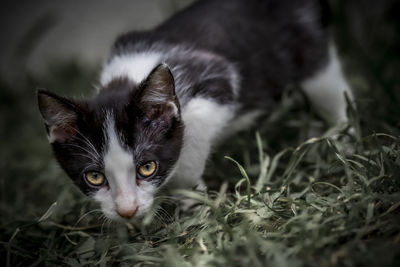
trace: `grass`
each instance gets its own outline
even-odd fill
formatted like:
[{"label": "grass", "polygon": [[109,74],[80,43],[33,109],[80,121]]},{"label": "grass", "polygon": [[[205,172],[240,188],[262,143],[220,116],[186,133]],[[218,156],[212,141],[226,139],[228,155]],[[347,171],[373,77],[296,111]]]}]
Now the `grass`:
[{"label": "grass", "polygon": [[[81,66],[74,62],[53,64],[46,75],[36,76],[22,70],[23,76],[0,78],[0,168],[0,266],[121,266],[353,266],[400,266],[400,116],[398,87],[400,80],[396,72],[400,56],[389,53],[398,40],[379,38],[374,42],[361,44],[353,40],[351,22],[346,22],[350,32],[342,31],[338,34],[341,51],[346,54],[346,70],[357,94],[357,112],[350,108],[351,124],[357,129],[354,137],[343,133],[335,138],[326,137],[328,132],[339,129],[330,129],[316,116],[302,95],[295,89],[288,89],[273,115],[262,120],[252,129],[247,130],[221,144],[210,159],[205,176],[210,189],[205,193],[186,191],[174,192],[197,200],[200,204],[187,211],[181,211],[179,207],[168,202],[151,220],[155,223],[136,226],[113,224],[103,220],[97,206],[80,193],[57,165],[51,154],[36,106],[34,89],[40,87],[74,96],[89,92],[98,68],[91,66]],[[380,18],[379,22],[389,33],[398,26]],[[377,22],[371,19],[365,22],[366,27]]]}]

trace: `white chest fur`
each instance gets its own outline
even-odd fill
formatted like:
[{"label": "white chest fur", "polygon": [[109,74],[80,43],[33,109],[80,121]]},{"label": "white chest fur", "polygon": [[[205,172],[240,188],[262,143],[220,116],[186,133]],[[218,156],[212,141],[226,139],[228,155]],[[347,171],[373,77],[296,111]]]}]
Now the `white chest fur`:
[{"label": "white chest fur", "polygon": [[198,185],[203,185],[201,178],[204,170],[205,164],[210,152],[212,146],[232,119],[234,115],[234,106],[228,105],[222,105],[210,99],[202,98],[194,98],[182,109],[182,117],[185,126],[184,137],[184,142],[180,156],[171,178],[169,181],[169,185],[174,188],[189,188]]}]

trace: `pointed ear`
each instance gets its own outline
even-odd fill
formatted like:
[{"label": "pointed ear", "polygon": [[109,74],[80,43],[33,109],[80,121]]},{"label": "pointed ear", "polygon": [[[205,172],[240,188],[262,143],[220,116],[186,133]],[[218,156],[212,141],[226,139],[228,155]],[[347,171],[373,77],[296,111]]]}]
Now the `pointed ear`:
[{"label": "pointed ear", "polygon": [[154,68],[142,85],[142,91],[139,97],[139,106],[146,114],[149,118],[154,119],[161,117],[165,119],[170,119],[174,117],[178,119],[180,118],[180,107],[178,99],[175,93],[175,85],[173,76],[170,70],[166,64],[161,64]]},{"label": "pointed ear", "polygon": [[76,105],[71,101],[65,98],[61,97],[49,92],[42,90],[37,91],[38,100],[38,104],[40,112],[44,120],[50,143],[57,142],[63,143],[71,139],[78,133],[77,129],[77,125],[78,111]]}]

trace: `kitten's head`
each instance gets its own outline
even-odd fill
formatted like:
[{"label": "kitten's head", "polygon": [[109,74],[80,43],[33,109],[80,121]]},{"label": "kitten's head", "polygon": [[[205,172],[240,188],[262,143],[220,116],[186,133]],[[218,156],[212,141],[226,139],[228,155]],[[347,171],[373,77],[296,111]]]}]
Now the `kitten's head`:
[{"label": "kitten's head", "polygon": [[39,91],[38,96],[39,108],[45,123],[49,139],[58,162],[78,187],[85,193],[100,202],[103,213],[110,219],[124,221],[140,219],[147,213],[154,200],[154,196],[158,189],[172,173],[179,156],[183,141],[183,125],[180,118],[180,106],[175,93],[173,76],[166,65],[161,64],[155,68],[144,82],[136,84],[125,78],[115,79],[101,89],[99,94],[95,98],[85,101],[73,100],[58,96],[49,92]]}]

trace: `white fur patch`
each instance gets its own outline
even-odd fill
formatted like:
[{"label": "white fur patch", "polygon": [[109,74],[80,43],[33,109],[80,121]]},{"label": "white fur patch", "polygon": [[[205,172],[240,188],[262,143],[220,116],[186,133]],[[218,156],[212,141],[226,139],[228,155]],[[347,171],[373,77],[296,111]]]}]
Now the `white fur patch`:
[{"label": "white fur patch", "polygon": [[313,104],[316,108],[327,121],[333,125],[343,122],[347,122],[346,107],[346,103],[344,93],[345,91],[352,100],[352,94],[349,86],[344,77],[340,63],[334,45],[331,45],[329,52],[329,63],[320,71],[316,75],[302,82],[302,86],[304,91],[310,99]]},{"label": "white fur patch", "polygon": [[194,98],[182,109],[182,117],[185,126],[184,135],[184,142],[181,153],[173,173],[173,178],[169,182],[169,186],[176,188],[190,188],[197,185],[202,185],[201,175],[203,174],[204,168],[212,146],[233,117],[234,113],[234,107],[230,105],[221,105],[212,100],[203,98]]},{"label": "white fur patch", "polygon": [[95,200],[100,202],[103,213],[109,218],[115,220],[122,220],[117,211],[122,212],[130,211],[138,209],[134,218],[142,217],[147,213],[151,206],[154,198],[155,186],[148,182],[143,181],[137,186],[136,179],[136,167],[133,161],[133,155],[122,146],[116,132],[114,122],[109,115],[106,124],[106,134],[108,138],[108,144],[106,152],[104,156],[105,174],[108,182],[109,188],[103,188],[94,195]]},{"label": "white fur patch", "polygon": [[105,65],[101,75],[100,82],[104,86],[115,78],[122,77],[126,76],[136,83],[142,82],[150,73],[161,61],[161,54],[154,52],[141,52],[143,53],[131,54],[126,54],[118,56],[113,57],[111,61]]}]

